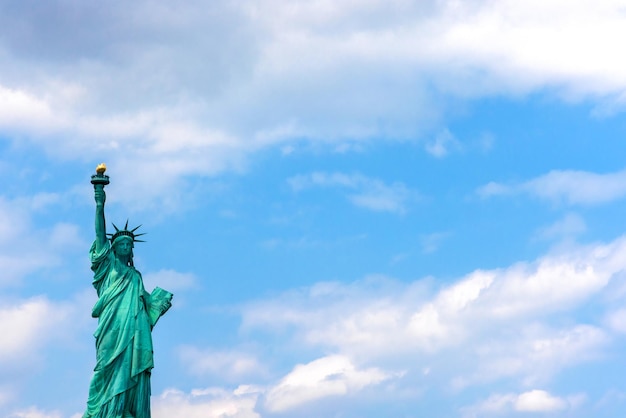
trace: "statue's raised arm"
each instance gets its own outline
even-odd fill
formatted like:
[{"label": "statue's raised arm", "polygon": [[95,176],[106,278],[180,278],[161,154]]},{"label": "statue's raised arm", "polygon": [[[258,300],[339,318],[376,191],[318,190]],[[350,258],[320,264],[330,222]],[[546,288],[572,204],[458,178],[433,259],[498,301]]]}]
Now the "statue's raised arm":
[{"label": "statue's raised arm", "polygon": [[104,211],[104,207],[106,199],[106,194],[104,190],[105,185],[109,184],[109,177],[104,174],[106,170],[106,165],[102,163],[96,167],[96,174],[92,176],[91,182],[94,186],[94,196],[96,203],[95,225],[96,241],[96,250],[99,252],[105,246],[107,242],[106,227]]},{"label": "statue's raised arm", "polygon": [[95,222],[96,244],[96,249],[99,253],[106,244],[107,240],[106,233],[106,227],[104,211],[104,207],[106,198],[106,194],[102,185],[94,185],[94,192],[96,204]]}]

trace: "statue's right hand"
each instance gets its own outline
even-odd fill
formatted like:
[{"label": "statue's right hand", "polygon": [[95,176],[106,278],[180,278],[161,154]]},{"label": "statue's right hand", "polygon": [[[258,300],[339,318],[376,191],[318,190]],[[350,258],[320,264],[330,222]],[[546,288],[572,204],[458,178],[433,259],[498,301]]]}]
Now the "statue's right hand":
[{"label": "statue's right hand", "polygon": [[104,205],[104,204],[106,200],[106,195],[103,187],[101,186],[99,187],[95,187],[94,193],[94,197],[97,204],[100,205]]}]

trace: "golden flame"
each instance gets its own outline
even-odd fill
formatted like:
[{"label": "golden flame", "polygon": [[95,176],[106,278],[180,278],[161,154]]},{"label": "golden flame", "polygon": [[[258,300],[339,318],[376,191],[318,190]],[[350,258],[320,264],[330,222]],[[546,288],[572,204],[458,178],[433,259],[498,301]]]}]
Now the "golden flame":
[{"label": "golden flame", "polygon": [[106,171],[106,167],[107,168],[105,163],[100,163],[96,168],[96,172],[98,175],[102,175]]}]

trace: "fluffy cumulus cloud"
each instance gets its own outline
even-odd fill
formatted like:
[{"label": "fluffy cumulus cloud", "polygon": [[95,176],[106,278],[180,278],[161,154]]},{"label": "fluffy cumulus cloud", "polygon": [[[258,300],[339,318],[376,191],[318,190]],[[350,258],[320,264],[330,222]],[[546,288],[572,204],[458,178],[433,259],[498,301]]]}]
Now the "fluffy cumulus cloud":
[{"label": "fluffy cumulus cloud", "polygon": [[247,386],[241,386],[231,391],[219,388],[211,388],[192,390],[189,394],[173,389],[167,390],[157,396],[153,397],[152,406],[152,413],[155,418],[185,417],[192,418],[262,418],[254,409],[259,395],[259,388]]},{"label": "fluffy cumulus cloud", "polygon": [[39,131],[44,132],[49,129],[58,127],[59,123],[54,117],[54,113],[48,104],[43,100],[23,91],[0,86],[0,126],[12,128],[16,130],[27,129],[33,129],[35,133]]},{"label": "fluffy cumulus cloud", "polygon": [[566,404],[562,399],[555,397],[544,391],[540,390],[535,390],[523,393],[517,397],[514,406],[517,411],[541,412],[548,412],[563,409]]},{"label": "fluffy cumulus cloud", "polygon": [[343,396],[356,392],[369,385],[375,385],[388,378],[387,374],[376,368],[371,368],[363,370],[358,370],[347,357],[335,355],[324,357],[302,365],[298,365],[275,386],[268,391],[265,402],[266,408],[272,412],[281,412],[323,398],[331,396]]},{"label": "fluffy cumulus cloud", "polygon": [[[548,87],[565,98],[602,97],[608,108],[623,106],[626,62],[620,54],[625,17],[619,1],[605,1],[600,6],[588,0],[562,1],[481,1],[466,3],[451,0],[418,2],[372,0],[365,2],[294,1],[287,6],[274,0],[249,0],[240,2],[189,2],[183,7],[173,7],[166,2],[136,2],[130,7],[117,2],[96,6],[54,0],[43,5],[9,1],[0,6],[0,21],[4,34],[0,42],[0,130],[4,136],[40,147],[50,154],[72,160],[105,159],[118,168],[126,185],[126,199],[139,190],[147,200],[165,200],[163,191],[184,188],[190,176],[210,176],[224,170],[245,170],[247,155],[265,147],[307,140],[337,144],[365,140],[435,138],[426,144],[427,151],[439,158],[462,146],[441,124],[449,100],[498,94],[524,94]],[[167,203],[175,207],[177,196]],[[159,182],[152,181],[158,169]],[[368,200],[363,205],[377,206]]]},{"label": "fluffy cumulus cloud", "polygon": [[[382,367],[379,373],[391,373],[388,378],[406,384],[427,370],[442,386],[456,390],[499,382],[517,382],[525,387],[547,383],[562,371],[584,362],[599,360],[616,334],[624,331],[619,320],[625,315],[606,306],[607,320],[575,323],[559,320],[572,310],[593,300],[613,286],[623,286],[623,272],[626,267],[626,238],[622,237],[608,244],[583,247],[564,253],[549,254],[531,263],[520,263],[503,269],[476,271],[436,290],[429,278],[406,285],[385,278],[373,278],[351,285],[332,283],[321,284],[274,299],[251,304],[244,310],[243,331],[256,330],[290,336],[300,344],[342,354],[341,361],[356,360],[367,367]],[[530,404],[541,395],[533,392],[520,400],[520,405]],[[323,370],[321,363],[311,363],[311,368]],[[294,370],[293,379],[301,375]]]},{"label": "fluffy cumulus cloud", "polygon": [[20,358],[27,352],[35,354],[46,340],[54,336],[55,330],[64,326],[69,319],[70,310],[66,306],[55,304],[43,297],[39,297],[11,304],[5,304],[0,310],[0,333],[4,336],[0,348],[0,362],[5,363]]},{"label": "fluffy cumulus cloud", "polygon": [[572,395],[565,398],[555,396],[544,390],[535,389],[518,394],[496,394],[474,406],[464,408],[462,412],[464,417],[469,418],[485,416],[506,416],[516,412],[521,413],[538,413],[542,414],[559,412],[578,407],[585,399],[584,395]]}]

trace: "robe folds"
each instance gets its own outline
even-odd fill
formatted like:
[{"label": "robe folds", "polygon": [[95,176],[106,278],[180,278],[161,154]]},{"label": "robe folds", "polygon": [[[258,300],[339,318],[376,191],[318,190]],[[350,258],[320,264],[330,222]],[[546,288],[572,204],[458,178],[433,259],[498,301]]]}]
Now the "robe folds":
[{"label": "robe folds", "polygon": [[95,241],[90,250],[90,255],[94,277],[93,283],[99,299],[93,307],[92,316],[98,319],[98,327],[94,334],[96,341],[96,364],[90,387],[87,409],[82,418],[150,418],[150,374],[153,367],[153,350],[151,330],[156,321],[150,319],[148,312],[152,308],[150,296],[145,290],[141,275],[135,268],[123,265],[114,255],[110,243],[97,252]]}]

